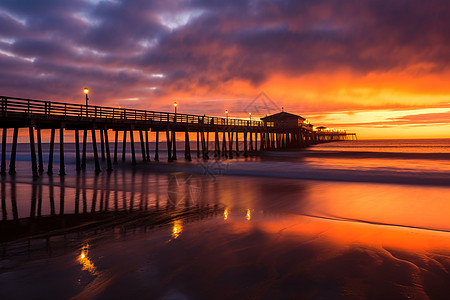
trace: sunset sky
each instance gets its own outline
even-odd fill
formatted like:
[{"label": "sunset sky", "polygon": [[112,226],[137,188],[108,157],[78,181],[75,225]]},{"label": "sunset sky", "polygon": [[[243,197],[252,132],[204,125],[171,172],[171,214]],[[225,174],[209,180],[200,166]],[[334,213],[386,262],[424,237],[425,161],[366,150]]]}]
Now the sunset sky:
[{"label": "sunset sky", "polygon": [[91,104],[169,111],[177,101],[179,112],[223,116],[226,108],[230,111],[230,117],[248,117],[249,112],[258,117],[284,109],[289,112],[299,114],[316,124],[358,132],[359,138],[450,138],[450,0],[280,0],[167,0],[161,1],[139,0],[100,1],[96,0],[0,0],[0,95],[69,102],[84,103],[83,87],[89,87]]}]

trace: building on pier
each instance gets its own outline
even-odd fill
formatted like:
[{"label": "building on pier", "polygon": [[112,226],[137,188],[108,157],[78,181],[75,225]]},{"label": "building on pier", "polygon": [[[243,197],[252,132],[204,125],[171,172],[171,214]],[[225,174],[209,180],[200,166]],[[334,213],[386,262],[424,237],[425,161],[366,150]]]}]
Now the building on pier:
[{"label": "building on pier", "polygon": [[264,124],[266,126],[284,128],[289,128],[304,127],[308,125],[310,125],[305,118],[301,117],[301,116],[286,112],[283,111],[278,113],[261,118],[261,120]]}]

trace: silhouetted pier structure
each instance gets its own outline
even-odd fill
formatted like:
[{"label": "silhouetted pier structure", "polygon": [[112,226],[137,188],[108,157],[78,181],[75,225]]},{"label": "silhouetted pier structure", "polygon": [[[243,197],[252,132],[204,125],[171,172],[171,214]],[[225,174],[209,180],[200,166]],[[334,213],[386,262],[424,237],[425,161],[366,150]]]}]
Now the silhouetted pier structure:
[{"label": "silhouetted pier structure", "polygon": [[[222,117],[216,117],[164,112],[160,112],[112,107],[96,106],[8,97],[2,96],[1,101],[1,112],[0,125],[3,129],[2,140],[1,175],[6,174],[6,151],[8,129],[13,129],[12,144],[9,165],[9,174],[14,176],[19,128],[28,128],[32,172],[35,177],[44,172],[44,168],[41,135],[41,130],[50,130],[50,145],[47,172],[53,174],[53,160],[56,132],[59,131],[60,175],[65,175],[64,145],[65,141],[65,131],[73,131],[75,140],[76,164],[76,171],[86,169],[87,149],[87,136],[91,136],[96,173],[101,171],[99,158],[98,137],[100,141],[100,156],[107,161],[107,171],[112,171],[113,162],[117,163],[119,152],[119,132],[123,132],[121,159],[125,160],[127,144],[127,137],[129,137],[133,165],[137,161],[134,139],[136,130],[139,134],[142,161],[150,161],[149,133],[155,133],[155,161],[159,160],[160,135],[165,133],[168,162],[177,160],[176,133],[184,133],[185,148],[184,155],[186,160],[191,161],[190,136],[196,134],[196,153],[198,158],[209,159],[212,153],[217,160],[221,157],[231,158],[241,155],[247,156],[263,150],[280,150],[302,148],[318,143],[356,138],[356,134],[337,131],[316,131],[311,124],[300,122],[294,125],[274,122],[268,116],[261,121]],[[111,154],[109,130],[114,131],[114,148]],[[208,148],[211,135],[214,142],[214,150]],[[241,150],[240,141],[244,142]]]}]

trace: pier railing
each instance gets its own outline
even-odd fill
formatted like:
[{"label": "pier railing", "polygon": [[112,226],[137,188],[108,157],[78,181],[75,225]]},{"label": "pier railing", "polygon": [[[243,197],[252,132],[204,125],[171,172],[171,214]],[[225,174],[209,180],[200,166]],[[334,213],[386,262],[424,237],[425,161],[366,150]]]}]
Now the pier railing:
[{"label": "pier railing", "polygon": [[38,100],[1,96],[1,112],[4,117],[9,113],[23,113],[31,116],[38,115],[47,117],[56,116],[65,116],[85,118],[100,119],[130,120],[141,121],[168,122],[200,124],[211,125],[240,126],[265,126],[262,121],[233,118],[216,117],[177,113],[173,113],[152,111],[123,108],[88,105]]}]

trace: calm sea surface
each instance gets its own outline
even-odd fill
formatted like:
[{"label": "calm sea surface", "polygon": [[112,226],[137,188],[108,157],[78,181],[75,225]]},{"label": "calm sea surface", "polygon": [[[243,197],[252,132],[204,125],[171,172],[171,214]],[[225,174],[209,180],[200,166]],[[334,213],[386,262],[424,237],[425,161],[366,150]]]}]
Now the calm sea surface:
[{"label": "calm sea surface", "polygon": [[[92,152],[88,153],[87,171],[75,172],[73,145],[66,145],[66,176],[59,176],[59,153],[55,150],[54,175],[42,174],[37,180],[32,177],[27,143],[19,145],[16,177],[3,176],[0,183],[1,213],[0,299],[46,299],[50,298],[105,299],[157,299],[304,298],[308,299],[415,298],[447,298],[450,288],[450,139],[436,140],[383,140],[338,142],[319,145],[297,152],[266,152],[257,157],[203,161],[195,156],[192,162],[185,162],[182,151],[178,153],[178,161],[168,164],[162,152],[159,162],[142,163],[137,152],[138,165],[132,166],[130,152],[125,163],[120,160],[111,173],[94,174]],[[44,144],[45,164],[48,146]],[[185,147],[179,142],[178,150]]]}]

